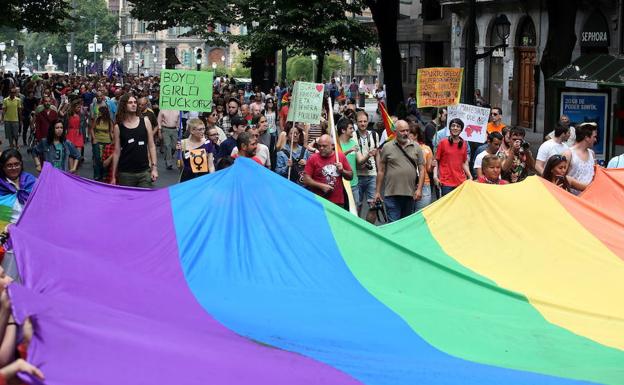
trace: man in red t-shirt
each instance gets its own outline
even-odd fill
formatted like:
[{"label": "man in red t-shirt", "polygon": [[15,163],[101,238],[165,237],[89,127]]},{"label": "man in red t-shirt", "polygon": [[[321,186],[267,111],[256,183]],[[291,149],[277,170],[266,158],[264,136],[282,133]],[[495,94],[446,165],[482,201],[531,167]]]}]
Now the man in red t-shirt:
[{"label": "man in red t-shirt", "polygon": [[450,136],[441,140],[437,147],[436,156],[437,165],[434,168],[434,181],[441,189],[441,195],[443,196],[449,193],[464,182],[467,178],[472,179],[468,164],[467,149],[468,144],[464,142],[460,135],[464,127],[464,122],[456,117],[449,122],[449,126]]},{"label": "man in red t-shirt", "polygon": [[336,157],[332,146],[332,142],[329,135],[325,134],[318,139],[317,144],[319,152],[312,155],[308,160],[305,166],[303,181],[304,185],[308,187],[316,194],[323,197],[340,206],[344,206],[344,190],[342,178],[350,181],[353,177],[353,172],[344,154],[338,153],[339,162],[336,162]]}]

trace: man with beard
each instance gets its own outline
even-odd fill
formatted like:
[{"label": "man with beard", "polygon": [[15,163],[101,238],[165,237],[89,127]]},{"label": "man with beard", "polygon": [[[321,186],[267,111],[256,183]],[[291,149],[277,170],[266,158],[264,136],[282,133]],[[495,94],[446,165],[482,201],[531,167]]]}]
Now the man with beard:
[{"label": "man with beard", "polygon": [[382,150],[377,174],[375,200],[382,200],[381,189],[385,185],[383,200],[386,206],[388,221],[392,223],[413,213],[415,201],[421,200],[425,172],[423,151],[419,145],[409,140],[409,124],[403,120],[397,120],[396,125],[396,137],[394,141],[386,143]]}]

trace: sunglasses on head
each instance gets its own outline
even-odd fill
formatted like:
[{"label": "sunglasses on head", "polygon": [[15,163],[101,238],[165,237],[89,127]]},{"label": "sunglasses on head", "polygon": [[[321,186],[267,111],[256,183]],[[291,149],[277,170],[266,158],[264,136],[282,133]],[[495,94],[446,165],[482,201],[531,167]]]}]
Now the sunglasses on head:
[{"label": "sunglasses on head", "polygon": [[567,161],[567,158],[565,156],[561,155],[554,155],[553,154],[552,159],[558,162],[563,161]]}]

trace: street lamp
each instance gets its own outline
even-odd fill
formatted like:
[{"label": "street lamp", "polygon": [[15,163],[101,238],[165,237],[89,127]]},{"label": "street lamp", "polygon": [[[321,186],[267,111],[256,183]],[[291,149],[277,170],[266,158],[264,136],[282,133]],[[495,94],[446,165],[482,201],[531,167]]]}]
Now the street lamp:
[{"label": "street lamp", "polygon": [[6,46],[5,42],[0,42],[0,57],[2,57],[2,62],[0,63],[3,68],[4,66],[4,51],[6,50]]},{"label": "street lamp", "polygon": [[86,66],[88,62],[86,58],[84,60],[83,58],[82,65],[83,63],[83,68],[84,76],[86,76]]},{"label": "street lamp", "polygon": [[211,66],[214,72],[214,69],[215,71],[217,67],[217,63],[216,62],[212,62]]},{"label": "street lamp", "polygon": [[503,14],[498,15],[494,21],[494,30],[503,43],[490,48],[481,53],[477,54],[475,46],[476,34],[476,0],[469,0],[468,11],[468,15],[466,23],[465,62],[464,66],[465,76],[465,92],[463,93],[464,103],[470,104],[474,104],[475,80],[475,71],[477,60],[491,56],[493,52],[501,48],[507,48],[507,38],[509,37],[511,24],[506,16]]},{"label": "street lamp", "polygon": [[70,73],[71,69],[71,55],[72,47],[71,43],[68,42],[65,47],[68,55],[67,64],[67,72]]},{"label": "street lamp", "polygon": [[36,57],[37,61],[37,70],[40,71],[40,61],[41,57],[38,53]]},{"label": "street lamp", "polygon": [[129,55],[132,49],[131,45],[129,44],[125,44],[124,48],[126,59],[127,71],[129,71],[130,67],[131,67]]},{"label": "street lamp", "polygon": [[154,72],[153,76],[157,75],[156,74],[156,64],[158,60],[157,56],[154,56],[153,58],[154,68]]}]

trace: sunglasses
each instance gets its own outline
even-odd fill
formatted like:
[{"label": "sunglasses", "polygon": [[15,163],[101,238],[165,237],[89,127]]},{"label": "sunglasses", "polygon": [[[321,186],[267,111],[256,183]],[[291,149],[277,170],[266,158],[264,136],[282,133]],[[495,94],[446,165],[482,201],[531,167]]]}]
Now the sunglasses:
[{"label": "sunglasses", "polygon": [[565,156],[561,155],[554,155],[550,158],[553,159],[553,160],[558,162],[563,161],[567,161],[567,158]]},{"label": "sunglasses", "polygon": [[493,116],[497,116],[500,114],[493,112],[490,114]]}]

